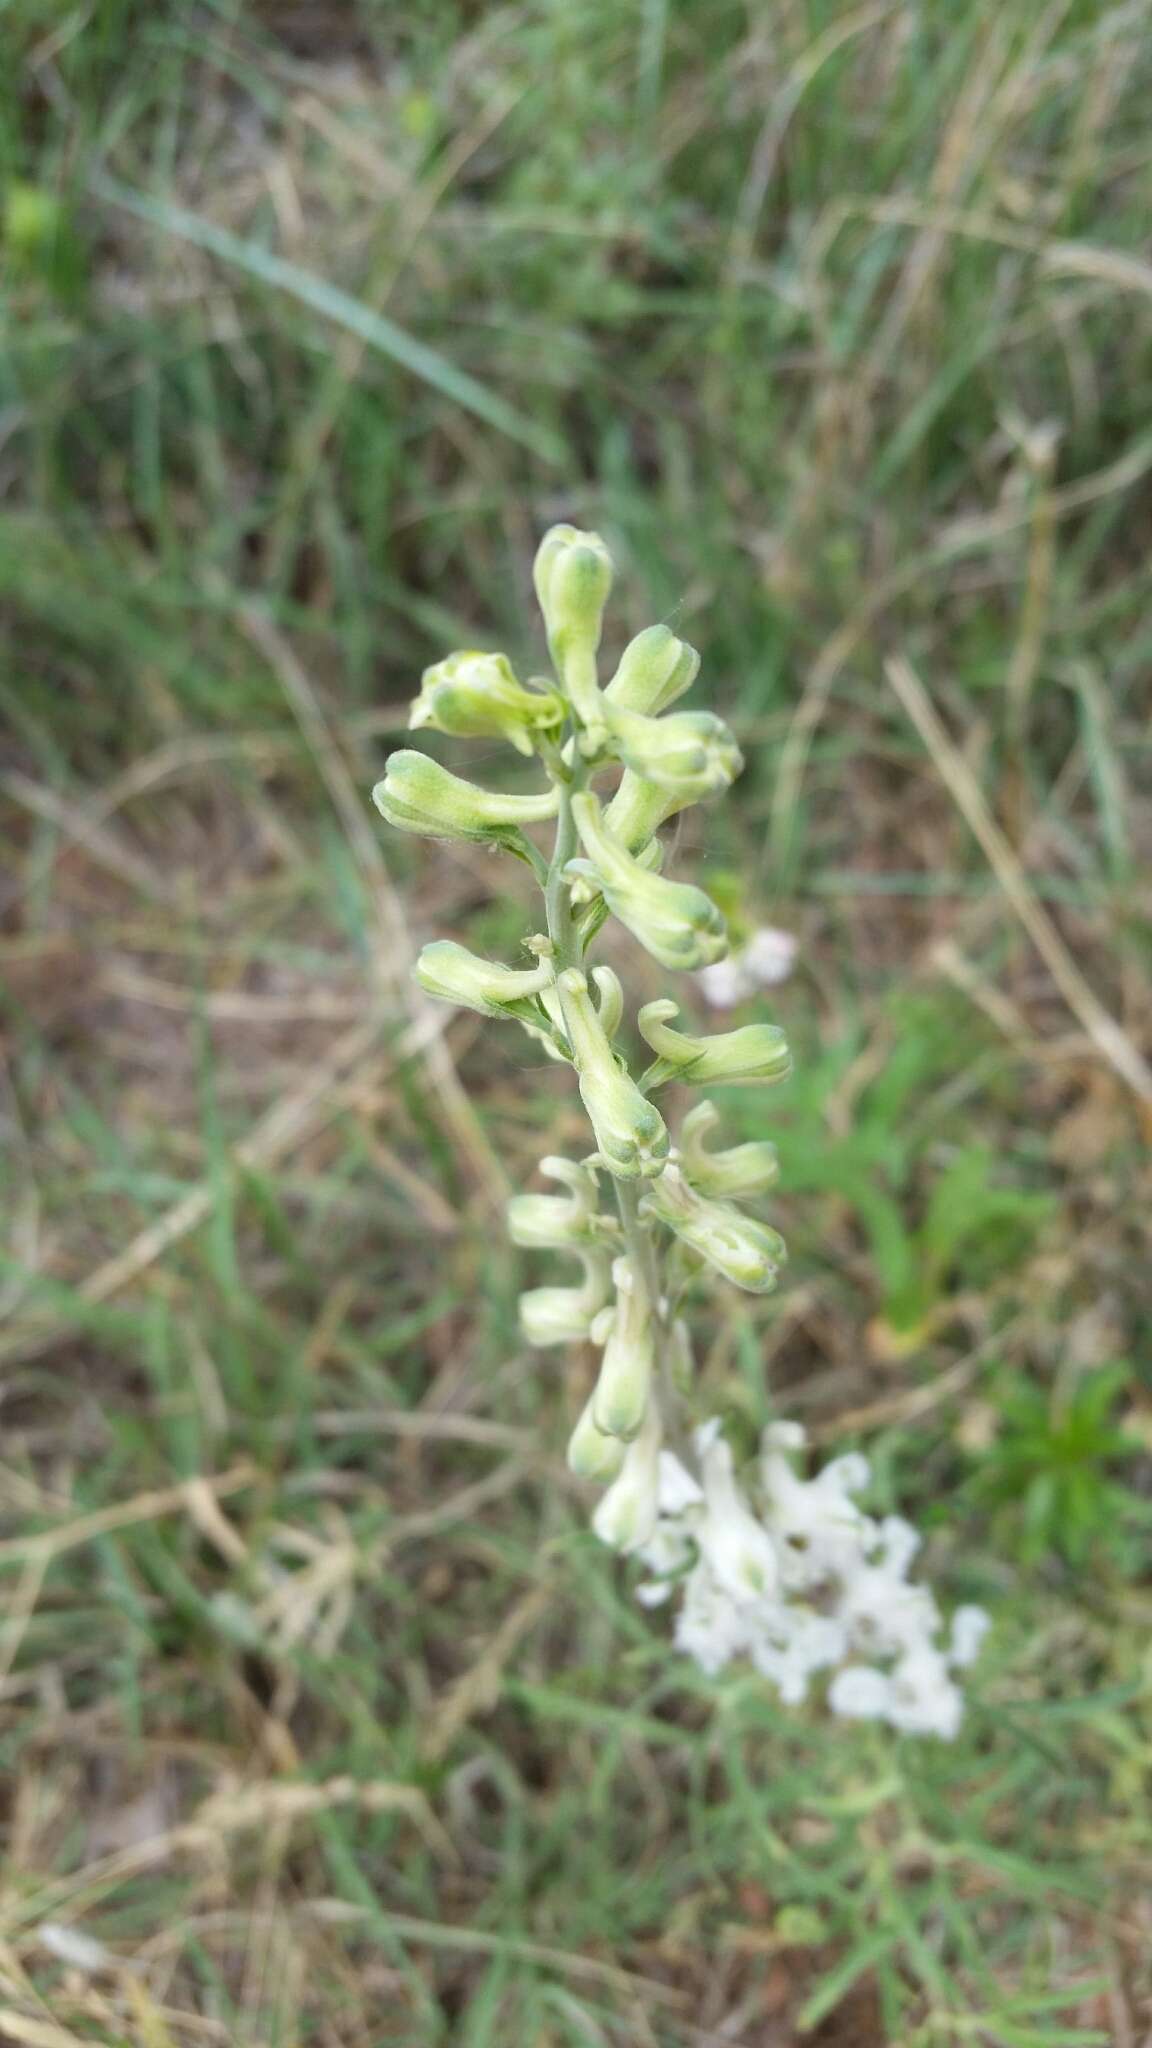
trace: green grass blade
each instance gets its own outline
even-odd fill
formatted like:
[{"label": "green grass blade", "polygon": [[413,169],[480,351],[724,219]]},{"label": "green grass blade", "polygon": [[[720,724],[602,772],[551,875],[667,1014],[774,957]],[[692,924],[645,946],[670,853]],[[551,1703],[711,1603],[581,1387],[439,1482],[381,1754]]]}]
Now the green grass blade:
[{"label": "green grass blade", "polygon": [[174,202],[153,198],[98,173],[88,181],[96,198],[196,247],[271,288],[281,291],[368,343],[445,396],[552,465],[562,465],[566,454],[558,438],[385,316],[325,280],[252,241],[241,238]]}]

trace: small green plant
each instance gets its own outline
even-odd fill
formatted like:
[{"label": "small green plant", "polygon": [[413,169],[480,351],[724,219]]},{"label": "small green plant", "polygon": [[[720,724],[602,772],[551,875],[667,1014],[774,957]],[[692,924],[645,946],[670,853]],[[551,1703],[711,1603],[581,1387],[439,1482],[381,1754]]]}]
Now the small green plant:
[{"label": "small green plant", "polygon": [[1000,1535],[1029,1564],[1053,1553],[1072,1565],[1082,1565],[1107,1549],[1124,1551],[1138,1520],[1146,1529],[1149,1512],[1130,1487],[1117,1478],[1117,1467],[1133,1458],[1138,1447],[1116,1416],[1117,1402],[1132,1380],[1129,1366],[1118,1362],[1081,1375],[1069,1387],[1044,1388],[1018,1373],[1001,1381],[998,1434],[967,1484],[968,1497],[982,1510],[991,1512]]},{"label": "small green plant", "polygon": [[[872,1349],[894,1361],[923,1349],[965,1301],[1007,1278],[1027,1255],[1057,1206],[1051,1195],[1006,1180],[1003,1161],[989,1145],[969,1140],[953,1109],[928,1128],[934,1097],[943,1094],[954,1073],[956,1017],[940,1000],[910,999],[903,991],[885,1007],[893,1042],[882,1067],[854,1097],[849,1128],[830,1128],[826,1105],[838,1097],[864,1046],[851,1031],[805,1065],[788,1091],[777,1134],[782,1176],[793,1194],[819,1196],[836,1213],[843,1211],[867,1248],[867,1286],[875,1305],[868,1331]],[[935,1168],[926,1190],[923,1184],[926,1156]]]},{"label": "small green plant", "polygon": [[[557,525],[541,541],[534,574],[555,673],[523,684],[504,654],[460,651],[426,671],[409,723],[466,739],[500,737],[543,769],[542,787],[527,793],[489,792],[410,748],[394,753],[373,796],[386,821],[400,830],[500,848],[531,867],[542,889],[544,918],[516,966],[491,961],[448,939],[424,946],[415,973],[427,994],[520,1026],[550,1057],[572,1068],[595,1143],[581,1160],[546,1156],[540,1170],[561,1192],[520,1194],[509,1207],[515,1243],[575,1260],[578,1279],[526,1290],[519,1305],[526,1339],[540,1347],[589,1342],[601,1348],[599,1372],[568,1445],[571,1470],[606,1487],[593,1519],[597,1535],[650,1571],[637,1596],[650,1607],[682,1594],[675,1636],[709,1673],[746,1654],[789,1702],[803,1699],[813,1673],[835,1670],[828,1698],[837,1711],[918,1731],[954,1734],[962,1705],[952,1671],[973,1657],[985,1622],[977,1609],[960,1610],[943,1646],[940,1614],[928,1590],[907,1582],[917,1534],[897,1516],[876,1524],[856,1503],[870,1473],[861,1456],[839,1457],[808,1481],[795,1469],[804,1431],[785,1421],[765,1430],[757,1471],[740,1475],[716,1419],[698,1416],[685,1294],[704,1275],[762,1294],[775,1286],[786,1252],[779,1234],[745,1207],[776,1181],[776,1148],[760,1135],[728,1148],[713,1146],[720,1113],[704,1098],[669,1129],[668,1086],[769,1085],[786,1077],[792,1063],[782,1030],[761,1022],[703,1037],[683,1028],[672,997],[646,1002],[635,1021],[649,1056],[634,1069],[624,1051],[625,990],[611,966],[589,962],[594,939],[611,915],[667,970],[712,968],[728,952],[728,925],[718,905],[695,884],[667,876],[658,828],[690,805],[728,790],[743,763],[731,731],[712,713],[671,708],[696,679],[700,656],[662,624],[636,635],[603,688],[597,662],[613,564],[600,536]],[[942,1194],[938,1231],[945,1263],[953,1239]],[[547,855],[532,836],[538,826],[553,827]]]}]

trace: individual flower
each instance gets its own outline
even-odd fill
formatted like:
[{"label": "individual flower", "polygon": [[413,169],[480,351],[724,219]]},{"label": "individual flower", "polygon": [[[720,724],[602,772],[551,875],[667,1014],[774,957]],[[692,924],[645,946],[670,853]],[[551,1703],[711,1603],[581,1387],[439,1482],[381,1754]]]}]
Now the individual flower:
[{"label": "individual flower", "polygon": [[590,749],[599,748],[605,735],[604,701],[596,682],[596,661],[604,609],[612,584],[612,560],[600,535],[562,524],[551,527],[541,541],[534,563],[534,581],[561,687],[582,727]]},{"label": "individual flower", "polygon": [[612,1263],[612,1275],[615,1297],[599,1374],[592,1398],[592,1412],[597,1427],[605,1433],[630,1440],[638,1434],[646,1412],[654,1373],[657,1335],[654,1313],[641,1276],[632,1260],[623,1255]]},{"label": "individual flower", "polygon": [[587,860],[570,863],[570,872],[594,880],[611,911],[664,966],[686,968],[718,958],[727,944],[725,922],[715,903],[694,885],[673,882],[647,869],[606,828],[597,798],[589,792],[581,792],[572,799],[572,810]]},{"label": "individual flower", "polygon": [[458,737],[496,735],[504,737],[526,757],[533,753],[535,735],[556,730],[564,720],[564,704],[555,691],[549,688],[527,688],[518,681],[505,654],[463,650],[424,670],[420,694],[413,702],[409,720],[410,728],[428,727]]},{"label": "individual flower", "polygon": [[853,1665],[846,1666],[833,1678],[828,1695],[832,1710],[847,1718],[883,1720],[900,1732],[954,1739],[963,1715],[963,1695],[951,1676],[946,1658],[928,1643],[904,1653],[890,1672]]},{"label": "individual flower", "polygon": [[644,1005],[638,1013],[638,1027],[645,1040],[659,1056],[644,1078],[644,1086],[653,1087],[672,1077],[695,1085],[755,1081],[764,1085],[787,1078],[791,1071],[791,1057],[784,1033],[779,1027],[767,1024],[746,1025],[733,1031],[697,1037],[672,1029],[666,1020],[679,1014],[679,1006],[667,997]]},{"label": "individual flower", "polygon": [[617,1234],[618,1224],[598,1213],[599,1189],[595,1172],[588,1163],[578,1163],[551,1154],[540,1161],[540,1172],[545,1178],[567,1186],[568,1195],[522,1194],[513,1197],[507,1207],[509,1233],[513,1243],[524,1248],[559,1248],[580,1246]]},{"label": "individual flower", "polygon": [[765,1504],[765,1522],[778,1546],[785,1583],[795,1591],[819,1586],[831,1577],[849,1578],[878,1537],[877,1525],[859,1507],[854,1496],[865,1488],[870,1477],[867,1460],[851,1452],[829,1462],[813,1479],[802,1478],[794,1469],[788,1454],[803,1450],[806,1434],[801,1424],[778,1421],[763,1432],[760,1465],[761,1490]]},{"label": "individual flower", "polygon": [[637,775],[685,802],[696,802],[730,785],[743,766],[741,753],[728,727],[714,715],[705,711],[672,713],[659,717],[650,717],[614,706],[606,713],[612,751]]},{"label": "individual flower", "polygon": [[593,1529],[602,1542],[621,1553],[628,1554],[650,1542],[654,1534],[658,1515],[659,1467],[662,1433],[658,1404],[653,1398],[648,1402],[639,1433],[629,1445],[619,1473],[602,1498],[593,1515]]},{"label": "individual flower", "polygon": [[775,1230],[749,1217],[730,1204],[705,1197],[689,1184],[677,1162],[670,1160],[660,1178],[645,1191],[644,1209],[666,1223],[684,1243],[703,1257],[729,1280],[749,1292],[769,1292],[776,1284],[780,1268],[787,1256],[783,1239]]},{"label": "individual flower", "polygon": [[683,1117],[676,1150],[679,1164],[686,1180],[700,1194],[725,1200],[737,1200],[763,1193],[775,1184],[779,1171],[776,1147],[767,1140],[754,1140],[721,1150],[709,1151],[706,1142],[707,1135],[720,1123],[719,1113],[712,1102],[703,1099]]},{"label": "individual flower", "polygon": [[519,1305],[521,1326],[528,1342],[537,1347],[548,1347],[585,1341],[591,1336],[598,1317],[610,1300],[609,1261],[604,1253],[579,1247],[571,1247],[583,1265],[583,1280],[577,1287],[547,1286],[528,1290],[521,1295]]},{"label": "individual flower", "polygon": [[593,1402],[594,1396],[590,1396],[570,1437],[567,1452],[567,1462],[574,1475],[584,1479],[604,1483],[615,1479],[623,1467],[629,1446],[622,1437],[610,1434],[600,1429],[595,1418]]},{"label": "individual flower", "polygon": [[669,1150],[669,1136],[660,1114],[641,1092],[616,1057],[589,990],[587,977],[577,969],[566,969],[558,976],[556,985],[580,1092],[595,1132],[600,1154],[609,1170],[622,1178],[646,1177],[659,1173]]},{"label": "individual flower", "polygon": [[694,1660],[708,1677],[715,1677],[736,1657],[747,1652],[749,1637],[749,1607],[747,1603],[733,1598],[706,1564],[701,1561],[685,1580],[682,1601],[674,1628],[674,1644]]},{"label": "individual flower", "polygon": [[700,1552],[718,1586],[737,1602],[759,1599],[771,1594],[778,1584],[780,1573],[779,1557],[771,1536],[756,1518],[736,1480],[732,1451],[713,1421],[697,1432],[696,1441],[701,1463],[705,1508],[696,1534]]},{"label": "individual flower", "polygon": [[907,1573],[920,1546],[919,1533],[902,1517],[888,1516],[879,1525],[876,1548],[862,1551],[845,1577],[840,1608],[854,1647],[869,1655],[895,1655],[916,1647],[940,1627],[940,1613],[929,1589],[908,1582]]},{"label": "individual flower", "polygon": [[456,776],[421,751],[402,749],[390,755],[384,777],[373,789],[373,801],[387,821],[398,829],[443,839],[502,845],[518,851],[522,826],[554,817],[559,803],[556,789],[536,795],[492,793]]},{"label": "individual flower", "polygon": [[666,625],[656,624],[639,633],[626,647],[615,672],[604,693],[610,704],[620,709],[652,716],[661,712],[691,687],[699,671],[700,657],[696,649],[676,637]]},{"label": "individual flower", "polygon": [[535,999],[552,978],[552,964],[543,961],[531,970],[518,970],[487,960],[454,941],[432,941],[421,949],[413,975],[426,994],[494,1018],[539,1019]]}]

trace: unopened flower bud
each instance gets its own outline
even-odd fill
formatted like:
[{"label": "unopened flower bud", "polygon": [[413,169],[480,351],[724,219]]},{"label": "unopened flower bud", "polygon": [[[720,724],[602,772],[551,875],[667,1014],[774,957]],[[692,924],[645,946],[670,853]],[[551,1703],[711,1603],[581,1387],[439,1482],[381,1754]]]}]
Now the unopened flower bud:
[{"label": "unopened flower bud", "polygon": [[604,731],[604,705],[597,684],[595,658],[599,643],[604,609],[612,584],[612,560],[600,535],[557,524],[547,532],[541,542],[534,563],[534,582],[561,685],[593,746],[600,744]]},{"label": "unopened flower bud", "polygon": [[700,667],[700,656],[692,646],[676,637],[666,625],[658,624],[641,631],[625,648],[616,671],[604,693],[613,705],[628,711],[654,715],[665,709],[692,686]]},{"label": "unopened flower bud", "polygon": [[431,941],[421,951],[414,970],[415,979],[428,995],[492,1017],[539,1021],[535,999],[543,987],[552,981],[552,965],[546,961],[529,970],[516,970],[480,957],[455,941]]},{"label": "unopened flower bud", "polygon": [[616,1291],[615,1306],[593,1399],[593,1415],[598,1428],[608,1434],[630,1440],[639,1432],[648,1403],[655,1364],[656,1323],[641,1277],[628,1257],[614,1260],[611,1274]]},{"label": "unopened flower bud", "polygon": [[642,1006],[637,1016],[638,1029],[659,1057],[644,1078],[648,1087],[673,1077],[697,1085],[719,1082],[757,1081],[764,1084],[785,1079],[791,1071],[791,1058],[783,1030],[772,1024],[750,1024],[725,1033],[697,1037],[671,1029],[666,1020],[679,1014],[679,1005],[666,997]]},{"label": "unopened flower bud", "polygon": [[700,1550],[719,1585],[737,1601],[746,1601],[770,1595],[778,1585],[780,1570],[776,1550],[768,1531],[758,1522],[735,1480],[732,1451],[712,1423],[697,1433],[705,1500],[704,1516],[696,1532]]},{"label": "unopened flower bud", "polygon": [[556,984],[581,1096],[594,1128],[600,1153],[611,1173],[626,1178],[646,1177],[658,1173],[669,1149],[669,1137],[662,1119],[614,1055],[590,993],[585,975],[574,968],[561,972]]},{"label": "unopened flower bud", "polygon": [[714,1152],[707,1149],[706,1137],[719,1123],[719,1113],[710,1101],[702,1101],[686,1114],[681,1125],[678,1147],[682,1171],[689,1184],[705,1196],[734,1200],[762,1193],[774,1184],[778,1175],[777,1147],[767,1141],[752,1141]]},{"label": "unopened flower bud", "polygon": [[644,867],[606,828],[597,798],[588,791],[575,795],[571,806],[588,862],[573,864],[574,872],[590,875],[600,888],[611,911],[655,958],[669,968],[691,968],[719,958],[728,945],[723,915],[707,895],[693,885],[670,881]]},{"label": "unopened flower bud", "polygon": [[608,1263],[605,1254],[577,1249],[575,1254],[582,1262],[585,1274],[580,1286],[573,1288],[551,1286],[530,1290],[521,1295],[519,1305],[521,1325],[528,1343],[541,1348],[586,1341],[591,1334],[592,1325],[609,1300]]},{"label": "unopened flower bud", "polygon": [[599,1227],[609,1220],[598,1215],[598,1184],[592,1168],[557,1156],[546,1156],[540,1163],[540,1171],[546,1178],[567,1185],[570,1194],[564,1196],[529,1193],[513,1197],[506,1208],[511,1242],[523,1248],[560,1248],[584,1245],[605,1233]]},{"label": "unopened flower bud", "polygon": [[633,1552],[650,1541],[655,1531],[659,1504],[660,1456],[662,1433],[658,1404],[654,1398],[648,1403],[640,1433],[629,1445],[619,1474],[601,1500],[593,1516],[592,1527],[601,1541],[622,1554]]},{"label": "unopened flower bud", "polygon": [[564,705],[554,690],[525,688],[517,679],[505,654],[467,650],[457,652],[424,671],[420,695],[413,702],[409,722],[412,728],[426,726],[448,734],[463,737],[501,735],[526,756],[533,752],[533,733],[555,729],[563,722]]},{"label": "unopened flower bud", "polygon": [[578,1477],[603,1482],[613,1480],[622,1469],[629,1448],[621,1437],[610,1435],[599,1428],[594,1417],[593,1400],[590,1396],[569,1441],[567,1459],[570,1470]]},{"label": "unopened flower bud", "polygon": [[633,772],[691,803],[729,786],[742,769],[742,755],[729,729],[719,718],[706,711],[673,713],[657,718],[613,707],[607,716],[612,749]]},{"label": "unopened flower bud", "polygon": [[769,1292],[777,1282],[779,1270],[787,1255],[784,1243],[778,1232],[745,1215],[732,1205],[704,1197],[689,1185],[678,1165],[669,1162],[661,1176],[645,1193],[645,1207],[673,1230],[677,1237],[697,1252],[727,1278],[748,1292]]},{"label": "unopened flower bud", "polygon": [[555,816],[559,797],[555,790],[532,796],[489,792],[451,773],[421,751],[402,749],[390,755],[384,778],[373,788],[373,800],[387,821],[399,829],[444,839],[515,846],[521,826]]}]

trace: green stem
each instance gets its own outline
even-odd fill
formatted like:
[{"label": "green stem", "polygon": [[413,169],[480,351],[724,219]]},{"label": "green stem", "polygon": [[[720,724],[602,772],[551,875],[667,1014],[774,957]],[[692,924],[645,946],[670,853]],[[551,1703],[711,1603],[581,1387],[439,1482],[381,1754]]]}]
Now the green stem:
[{"label": "green stem", "polygon": [[642,1282],[653,1313],[659,1321],[661,1293],[654,1242],[639,1215],[640,1191],[636,1184],[618,1178],[614,1180],[617,1203],[623,1228],[627,1253]]},{"label": "green stem", "polygon": [[580,965],[574,931],[569,890],[564,871],[577,849],[577,835],[571,807],[573,783],[558,776],[556,782],[559,794],[559,808],[553,852],[545,888],[545,902],[548,934],[554,946],[556,971]]}]

